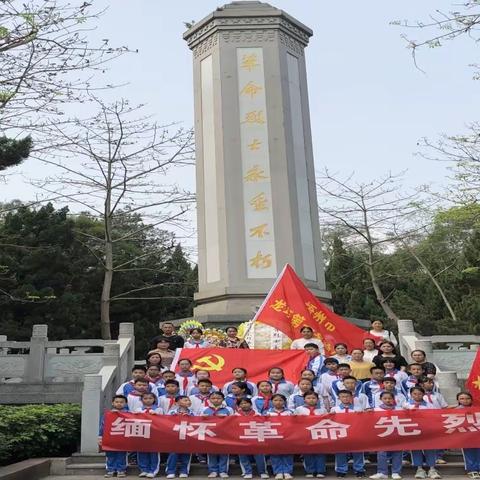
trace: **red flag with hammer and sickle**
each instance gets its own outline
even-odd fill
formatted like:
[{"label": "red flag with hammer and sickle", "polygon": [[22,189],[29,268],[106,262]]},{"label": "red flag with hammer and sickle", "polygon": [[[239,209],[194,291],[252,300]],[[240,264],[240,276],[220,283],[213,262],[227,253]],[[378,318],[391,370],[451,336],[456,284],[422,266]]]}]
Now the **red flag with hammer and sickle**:
[{"label": "red flag with hammer and sickle", "polygon": [[268,378],[268,371],[274,367],[281,367],[284,371],[286,380],[296,383],[300,377],[301,371],[307,366],[308,358],[304,350],[274,350],[252,349],[240,349],[212,347],[213,348],[185,349],[177,349],[174,361],[171,366],[172,370],[177,370],[176,365],[180,359],[189,359],[193,365],[192,370],[209,370],[211,382],[218,387],[232,380],[232,368],[241,367],[247,370],[247,379],[255,383]]},{"label": "red flag with hammer and sickle", "polygon": [[254,320],[271,326],[282,332],[293,340],[302,337],[300,332],[303,326],[308,326],[312,328],[316,337],[323,342],[326,355],[334,355],[334,344],[339,343],[345,343],[349,349],[362,346],[366,332],[335,313],[315,297],[296,274],[293,268],[287,264],[279,276],[257,313]]}]

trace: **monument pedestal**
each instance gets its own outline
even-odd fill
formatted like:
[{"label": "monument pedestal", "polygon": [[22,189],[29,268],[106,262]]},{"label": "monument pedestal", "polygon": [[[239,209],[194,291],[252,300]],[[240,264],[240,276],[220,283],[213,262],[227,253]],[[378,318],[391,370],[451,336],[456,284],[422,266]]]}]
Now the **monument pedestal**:
[{"label": "monument pedestal", "polygon": [[251,318],[287,262],[319,299],[328,301],[330,294],[326,292],[318,215],[312,147],[304,50],[312,33],[310,29],[281,10],[257,1],[237,1],[220,8],[190,28],[183,36],[193,52],[195,113],[197,197],[199,291],[195,296],[197,306],[194,311],[195,319],[209,323],[237,323]]}]

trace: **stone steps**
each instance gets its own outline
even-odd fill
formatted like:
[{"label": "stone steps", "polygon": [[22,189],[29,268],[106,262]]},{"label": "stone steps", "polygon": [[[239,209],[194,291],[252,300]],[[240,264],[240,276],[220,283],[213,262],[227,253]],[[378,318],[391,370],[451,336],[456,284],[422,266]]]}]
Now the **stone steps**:
[{"label": "stone steps", "polygon": [[[65,465],[64,475],[73,476],[87,476],[102,475],[105,471],[104,454],[96,454],[84,455],[76,454],[68,459]],[[460,454],[447,455],[448,464],[442,465],[438,465],[437,467],[442,476],[464,475],[464,468],[463,459]],[[190,472],[192,476],[197,476],[205,478],[207,475],[207,468],[206,464],[192,463]],[[304,473],[303,464],[299,461],[295,461],[294,474],[299,477],[303,477]],[[231,476],[240,477],[241,470],[238,464],[230,464],[229,472]],[[330,456],[327,460],[327,470],[328,476],[334,476],[334,465],[333,460]],[[404,477],[413,477],[414,473],[414,468],[408,465],[404,466]],[[376,464],[372,462],[366,465],[367,475],[370,475],[376,472]],[[135,466],[129,466],[128,471],[129,475],[138,476],[138,468]],[[162,464],[160,468],[160,476],[164,476],[165,462],[165,457],[162,457]]]}]

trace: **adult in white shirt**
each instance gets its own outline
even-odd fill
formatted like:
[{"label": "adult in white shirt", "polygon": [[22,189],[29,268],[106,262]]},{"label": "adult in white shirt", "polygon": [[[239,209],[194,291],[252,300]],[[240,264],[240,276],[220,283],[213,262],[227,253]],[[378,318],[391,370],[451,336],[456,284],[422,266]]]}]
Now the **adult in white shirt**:
[{"label": "adult in white shirt", "polygon": [[392,342],[396,346],[399,344],[394,334],[389,330],[385,330],[383,321],[379,320],[372,320],[371,324],[371,328],[369,331],[369,336],[375,338],[377,345],[381,342],[386,340]]},{"label": "adult in white shirt", "polygon": [[290,349],[303,350],[305,345],[309,343],[313,343],[319,346],[320,353],[324,356],[324,346],[322,341],[314,337],[314,332],[312,328],[308,326],[303,326],[300,331],[302,338],[296,339],[291,343]]},{"label": "adult in white shirt", "polygon": [[371,338],[365,338],[363,341],[363,360],[369,362],[373,362],[373,358],[379,354],[379,352],[376,348],[376,343],[374,342],[376,341]]}]

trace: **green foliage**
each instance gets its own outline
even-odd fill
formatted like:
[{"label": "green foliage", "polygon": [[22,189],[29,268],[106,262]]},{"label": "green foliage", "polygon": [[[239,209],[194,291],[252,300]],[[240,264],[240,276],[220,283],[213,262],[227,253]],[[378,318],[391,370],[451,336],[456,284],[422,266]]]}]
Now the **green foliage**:
[{"label": "green foliage", "polygon": [[0,405],[0,466],[30,458],[60,456],[68,456],[77,449],[80,438],[81,406],[73,404],[58,404],[54,405],[37,405],[15,406]]},{"label": "green foliage", "polygon": [[[480,243],[480,209],[474,204],[438,212],[434,219],[432,228],[428,233],[418,237],[411,246],[440,284],[457,317],[458,322],[454,323],[438,291],[424,269],[418,263],[406,248],[399,247],[391,251],[377,253],[378,260],[375,264],[375,270],[381,287],[394,311],[402,318],[413,320],[418,332],[425,335],[440,334],[480,334],[480,328]],[[327,286],[332,291],[334,308],[338,313],[348,316],[370,319],[379,318],[386,319],[376,300],[367,271],[363,265],[365,254],[358,246],[348,244],[347,237],[341,229],[332,233],[327,239],[327,255],[328,263],[326,271]]]},{"label": "green foliage", "polygon": [[[9,167],[20,164],[23,160],[27,158],[30,152],[32,145],[32,141],[30,136],[20,140],[14,140],[4,136],[0,138],[0,171],[4,170]],[[0,96],[0,103],[4,101]]]},{"label": "green foliage", "polygon": [[[99,313],[103,274],[101,245],[94,237],[102,237],[102,223],[86,214],[71,217],[67,208],[56,209],[50,204],[35,210],[21,205],[14,213],[7,213],[0,222],[0,315],[1,333],[12,339],[26,340],[30,337],[32,325],[45,322],[49,327],[49,336],[52,340],[68,338],[100,338]],[[133,238],[118,241],[115,248],[116,264],[126,266],[115,274],[112,291],[111,324],[114,337],[118,332],[118,325],[123,322],[135,322],[137,358],[147,353],[149,339],[157,334],[159,321],[187,317],[192,314],[193,298],[197,280],[196,272],[186,258],[181,246],[176,244],[172,236],[163,231],[145,228],[140,216],[125,214],[114,223],[114,238],[120,238],[133,229],[142,231]],[[149,284],[151,289],[123,294]]]}]

